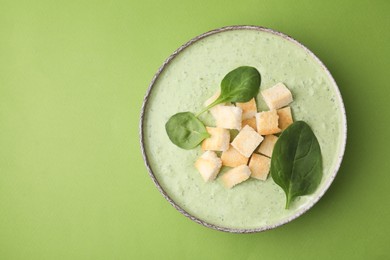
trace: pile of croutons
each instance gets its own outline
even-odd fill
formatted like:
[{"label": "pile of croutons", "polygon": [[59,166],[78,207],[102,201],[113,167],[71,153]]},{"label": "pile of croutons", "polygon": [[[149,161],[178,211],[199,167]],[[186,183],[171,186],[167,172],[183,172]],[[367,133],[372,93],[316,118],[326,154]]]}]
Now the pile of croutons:
[{"label": "pile of croutons", "polygon": [[[221,176],[221,180],[225,187],[229,189],[251,177],[260,180],[265,181],[269,173],[271,159],[273,148],[278,138],[275,134],[278,134],[288,127],[293,121],[291,109],[288,105],[294,100],[289,89],[282,82],[278,84],[261,92],[263,98],[270,110],[259,112],[258,113],[255,98],[245,103],[227,104],[221,104],[214,107],[210,111],[215,120],[216,127],[205,127],[211,136],[203,141],[201,147],[205,151],[195,163],[195,166],[200,173],[205,182],[213,181],[217,176],[223,165],[232,168]],[[205,102],[206,107],[219,97],[220,93],[219,91]],[[230,132],[233,128],[240,131],[230,143]],[[223,152],[219,158],[216,152]]]}]

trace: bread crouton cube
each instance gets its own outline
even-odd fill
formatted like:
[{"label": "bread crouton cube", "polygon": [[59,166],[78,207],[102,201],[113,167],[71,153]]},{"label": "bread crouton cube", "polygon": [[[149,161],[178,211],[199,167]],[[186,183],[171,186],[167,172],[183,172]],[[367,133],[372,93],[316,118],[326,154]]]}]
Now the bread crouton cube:
[{"label": "bread crouton cube", "polygon": [[249,158],[253,152],[262,141],[263,137],[254,130],[254,129],[247,125],[242,129],[236,137],[231,144],[234,148],[244,156],[247,158]]},{"label": "bread crouton cube", "polygon": [[235,129],[240,130],[241,128],[242,114],[242,109],[238,107],[232,106],[227,106],[219,105],[215,107],[210,111],[213,116],[215,120],[216,124],[217,127],[229,129]]},{"label": "bread crouton cube", "polygon": [[261,180],[265,181],[266,180],[269,173],[271,159],[262,155],[254,153],[251,158],[249,163],[249,167],[251,171],[251,177]]},{"label": "bread crouton cube", "polygon": [[228,129],[221,128],[217,127],[206,127],[207,132],[211,135],[209,136],[211,137],[204,139],[201,146],[203,150],[220,151],[226,151],[229,147],[230,137],[230,133]]},{"label": "bread crouton cube", "polygon": [[274,86],[268,89],[261,91],[263,98],[267,105],[271,110],[274,109],[278,109],[282,107],[286,106],[293,101],[293,98],[291,93],[289,89],[282,83],[279,83]]},{"label": "bread crouton cube", "polygon": [[228,171],[223,175],[221,176],[221,180],[225,187],[229,189],[242,182],[246,180],[250,177],[251,173],[250,168],[246,165],[240,165]]},{"label": "bread crouton cube", "polygon": [[247,125],[251,127],[256,131],[257,131],[256,121],[256,117],[255,116],[249,119],[246,119],[242,121],[242,127],[246,126]]},{"label": "bread crouton cube", "polygon": [[258,152],[266,156],[271,157],[272,155],[273,149],[278,137],[274,135],[266,135],[264,138],[264,139],[257,150],[257,152]]},{"label": "bread crouton cube", "polygon": [[222,165],[230,167],[236,167],[240,165],[246,165],[248,162],[248,158],[245,157],[240,153],[232,146],[230,145],[228,150],[224,151],[221,156],[222,164]]},{"label": "bread crouton cube", "polygon": [[291,112],[291,108],[289,107],[284,107],[286,108],[279,109],[278,108],[277,113],[279,117],[278,124],[279,122],[279,127],[282,131],[286,129],[287,127],[293,123],[292,113]]},{"label": "bread crouton cube", "polygon": [[270,111],[266,111],[257,113],[256,116],[257,132],[261,135],[268,135],[277,133],[281,132],[281,130],[278,126],[279,122],[278,124],[279,117],[276,110],[272,110]]},{"label": "bread crouton cube", "polygon": [[215,179],[221,168],[222,164],[222,163],[221,159],[217,156],[215,152],[211,151],[207,151],[201,155],[195,163],[195,166],[201,175],[203,179],[205,182],[209,182]]},{"label": "bread crouton cube", "polygon": [[242,110],[242,120],[253,118],[257,112],[257,108],[255,98],[253,98],[249,101],[244,103],[240,103],[238,102],[237,101],[236,106],[241,108]]}]

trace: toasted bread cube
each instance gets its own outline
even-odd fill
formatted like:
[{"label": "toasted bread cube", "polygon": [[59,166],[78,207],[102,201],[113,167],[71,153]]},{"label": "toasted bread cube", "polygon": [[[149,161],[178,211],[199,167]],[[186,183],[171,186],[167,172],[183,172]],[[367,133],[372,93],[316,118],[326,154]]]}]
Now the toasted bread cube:
[{"label": "toasted bread cube", "polygon": [[201,175],[205,182],[209,182],[215,179],[221,168],[222,164],[222,163],[221,159],[217,156],[215,152],[211,151],[207,151],[201,155],[195,163],[195,166]]},{"label": "toasted bread cube", "polygon": [[228,150],[224,151],[221,156],[222,164],[222,165],[230,167],[236,167],[240,165],[246,165],[248,162],[248,158],[245,157],[240,153],[232,146],[230,145]]},{"label": "toasted bread cube", "polygon": [[238,102],[237,101],[236,106],[241,108],[243,112],[242,113],[242,120],[253,118],[257,112],[257,108],[255,98],[253,98],[249,101],[244,103],[240,103]]},{"label": "toasted bread cube", "polygon": [[206,107],[212,103],[220,96],[220,92],[221,92],[219,88],[211,97],[204,102],[204,106]]},{"label": "toasted bread cube", "polygon": [[209,109],[209,111],[215,120],[216,120],[216,115],[218,115],[219,107],[224,106],[224,104],[219,104]]},{"label": "toasted bread cube", "polygon": [[240,130],[241,128],[242,114],[242,109],[238,107],[232,106],[227,106],[219,105],[215,107],[210,111],[214,118],[215,118],[216,126],[222,128],[231,129],[235,129]]},{"label": "toasted bread cube", "polygon": [[261,112],[256,114],[257,132],[261,135],[268,135],[277,133],[281,132],[281,130],[278,126],[278,121],[279,117],[276,110],[270,110],[272,111],[267,111]]},{"label": "toasted bread cube", "polygon": [[291,114],[291,109],[290,107],[287,107],[277,110],[277,113],[279,117],[278,124],[279,122],[279,127],[282,131],[286,129],[287,127],[293,123],[292,112]]},{"label": "toasted bread cube", "polygon": [[253,152],[262,141],[263,137],[254,130],[254,129],[247,125],[242,129],[236,137],[231,144],[237,151],[247,158],[249,158]]},{"label": "toasted bread cube", "polygon": [[249,163],[249,167],[251,171],[251,177],[261,180],[265,181],[267,178],[270,169],[270,165],[271,159],[262,155],[254,153],[251,158]]},{"label": "toasted bread cube", "polygon": [[228,129],[225,129],[217,127],[206,127],[207,132],[211,135],[209,136],[211,137],[204,139],[201,146],[203,150],[220,151],[226,151],[229,147],[230,137],[230,133]]},{"label": "toasted bread cube", "polygon": [[240,165],[228,171],[222,176],[221,175],[221,179],[225,187],[230,189],[231,188],[236,185],[246,180],[250,177],[251,173],[250,168],[246,165]]},{"label": "toasted bread cube", "polygon": [[249,119],[246,119],[242,121],[242,127],[246,126],[247,125],[251,127],[256,131],[257,129],[256,122],[256,118],[255,116]]},{"label": "toasted bread cube", "polygon": [[258,152],[269,157],[273,156],[272,155],[273,149],[276,142],[278,138],[277,136],[273,135],[268,135],[264,137],[264,139],[260,145],[257,151]]},{"label": "toasted bread cube", "polygon": [[278,109],[282,107],[286,106],[293,101],[293,98],[291,93],[289,89],[282,83],[279,83],[274,86],[261,92],[262,96],[270,110],[274,109]]}]

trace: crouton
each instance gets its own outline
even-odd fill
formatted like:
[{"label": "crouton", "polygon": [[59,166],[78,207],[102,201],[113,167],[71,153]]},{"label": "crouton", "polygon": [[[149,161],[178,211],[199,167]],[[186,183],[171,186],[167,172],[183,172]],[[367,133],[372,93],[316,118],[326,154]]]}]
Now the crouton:
[{"label": "crouton", "polygon": [[201,175],[203,179],[205,182],[209,182],[215,179],[221,168],[222,164],[222,160],[218,157],[217,156],[215,152],[211,151],[207,151],[201,155],[195,163],[195,166]]},{"label": "crouton", "polygon": [[242,182],[246,180],[250,177],[251,173],[250,168],[246,165],[240,165],[228,171],[223,175],[221,176],[221,180],[225,187],[229,189]]},{"label": "crouton", "polygon": [[241,108],[242,110],[242,120],[253,118],[257,112],[257,108],[255,98],[252,98],[250,101],[243,103],[236,102],[236,106]]},{"label": "crouton", "polygon": [[264,139],[257,150],[257,152],[258,152],[269,157],[273,156],[272,155],[273,149],[278,137],[274,135],[266,135],[264,138]]},{"label": "crouton", "polygon": [[251,171],[251,177],[261,180],[265,181],[267,178],[270,169],[270,165],[271,159],[262,155],[254,153],[251,158],[249,163],[249,167]]},{"label": "crouton", "polygon": [[291,108],[289,107],[284,107],[286,108],[279,109],[278,108],[277,113],[279,117],[278,121],[279,127],[282,131],[286,129],[287,127],[293,123],[292,113],[291,112]]},{"label": "crouton", "polygon": [[250,156],[260,143],[262,142],[263,138],[260,134],[257,133],[254,129],[247,125],[242,129],[236,137],[231,144],[234,148],[244,156],[247,158],[251,157]]},{"label": "crouton", "polygon": [[211,137],[204,139],[201,146],[203,150],[220,151],[225,151],[228,149],[230,140],[230,134],[229,130],[221,128],[215,127],[206,127],[207,132],[211,135],[209,136]]},{"label": "crouton", "polygon": [[242,114],[242,109],[238,107],[232,106],[227,106],[219,105],[215,107],[210,111],[213,116],[215,120],[216,124],[217,127],[229,129],[235,129],[240,130],[241,128]]},{"label": "crouton", "polygon": [[228,149],[229,150],[224,151],[221,156],[222,164],[222,165],[230,167],[236,167],[240,165],[246,165],[248,162],[248,158],[245,157],[240,153],[232,146],[230,145]]},{"label": "crouton", "polygon": [[291,93],[289,89],[282,83],[279,83],[274,86],[268,89],[261,91],[261,96],[262,94],[263,98],[270,110],[274,109],[278,109],[283,107],[286,106],[293,101],[293,98]]},{"label": "crouton", "polygon": [[256,115],[257,132],[261,135],[268,135],[277,133],[281,132],[281,130],[278,126],[278,121],[279,117],[276,110],[272,110],[270,111],[266,111],[258,113]]}]

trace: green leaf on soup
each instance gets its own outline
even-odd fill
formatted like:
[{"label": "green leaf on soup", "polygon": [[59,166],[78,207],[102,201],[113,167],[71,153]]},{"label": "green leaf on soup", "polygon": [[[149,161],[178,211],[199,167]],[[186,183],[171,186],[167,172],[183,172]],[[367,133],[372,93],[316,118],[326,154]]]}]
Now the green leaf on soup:
[{"label": "green leaf on soup", "polygon": [[197,114],[197,116],[208,110],[216,105],[227,102],[247,102],[258,95],[261,82],[261,76],[257,69],[253,67],[247,66],[241,66],[229,72],[223,79],[221,83],[221,93],[219,97],[212,103]]},{"label": "green leaf on soup", "polygon": [[256,68],[248,66],[241,66],[228,73],[223,79],[221,83],[221,94],[213,103],[206,107],[200,112],[196,116],[190,112],[183,112],[175,114],[169,119],[165,126],[168,136],[173,143],[179,147],[185,149],[192,149],[199,145],[201,141],[210,136],[209,135],[204,125],[197,117],[198,116],[209,109],[219,104],[227,102],[247,102],[253,98],[256,97],[259,91],[261,80],[260,74]]},{"label": "green leaf on soup", "polygon": [[273,179],[284,191],[286,195],[286,210],[290,205],[290,204],[296,197],[313,193],[321,182],[322,176],[322,159],[320,147],[316,137],[308,124],[302,121],[296,121],[283,131],[275,144],[272,155],[270,172]]},{"label": "green leaf on soup", "polygon": [[247,102],[258,95],[261,79],[260,74],[256,68],[247,66],[243,66],[237,68],[226,75],[223,79],[221,83],[221,93],[220,97],[226,100],[225,102]]},{"label": "green leaf on soup", "polygon": [[201,121],[190,112],[182,112],[174,115],[169,119],[165,126],[168,136],[173,143],[179,147],[185,149],[192,149],[199,145],[201,141],[210,136],[209,135],[205,127]]}]

